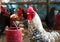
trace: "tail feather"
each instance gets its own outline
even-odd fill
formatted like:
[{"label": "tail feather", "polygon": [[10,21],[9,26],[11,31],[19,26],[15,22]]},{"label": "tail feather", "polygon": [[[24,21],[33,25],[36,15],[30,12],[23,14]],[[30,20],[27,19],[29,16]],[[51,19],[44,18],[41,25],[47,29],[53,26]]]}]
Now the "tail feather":
[{"label": "tail feather", "polygon": [[56,31],[52,31],[51,34],[56,40],[60,39],[60,34],[57,32]]}]

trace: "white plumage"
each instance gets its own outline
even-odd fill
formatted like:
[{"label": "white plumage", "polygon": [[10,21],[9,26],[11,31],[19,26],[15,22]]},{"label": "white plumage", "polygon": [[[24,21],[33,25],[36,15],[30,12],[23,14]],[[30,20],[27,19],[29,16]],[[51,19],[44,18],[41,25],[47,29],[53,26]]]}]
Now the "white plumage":
[{"label": "white plumage", "polygon": [[55,40],[58,40],[60,36],[60,34],[58,32],[52,31],[51,33],[46,31],[43,27],[41,20],[39,16],[33,9],[30,5],[28,9],[30,9],[30,12],[32,10],[35,14],[34,19],[33,17],[32,21],[34,24],[36,29],[37,27],[38,31],[42,34],[38,34],[37,36],[40,36],[44,42],[55,42]]}]

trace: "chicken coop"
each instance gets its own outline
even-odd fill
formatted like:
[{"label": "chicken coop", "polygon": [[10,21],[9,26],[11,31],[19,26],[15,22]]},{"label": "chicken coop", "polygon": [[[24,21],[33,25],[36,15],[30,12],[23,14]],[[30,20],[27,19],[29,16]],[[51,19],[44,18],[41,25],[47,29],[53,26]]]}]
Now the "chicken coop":
[{"label": "chicken coop", "polygon": [[[22,38],[23,41],[21,42],[60,42],[59,40],[54,41],[55,39],[54,40],[55,35],[54,33],[55,33],[59,36],[58,37],[56,35],[56,37],[60,39],[59,37],[60,36],[59,34],[60,32],[60,0],[1,0],[0,5],[1,3],[1,8],[0,8],[2,12],[0,13],[3,14],[4,14],[4,16],[0,16],[1,22],[0,20],[0,24],[2,24],[2,26],[4,25],[5,27],[4,27],[0,27],[0,28],[4,28],[2,29],[0,31],[2,30],[3,32],[3,33],[0,37],[0,42],[6,42],[6,29],[5,31],[6,27],[7,27],[11,27],[9,26],[13,27],[18,27],[18,30],[20,28],[24,28],[23,32],[22,30],[23,34],[23,40]],[[16,24],[13,24],[15,23],[11,21],[17,21],[16,22]],[[47,36],[45,35],[48,34],[48,37],[46,41],[46,38]],[[54,32],[49,33],[47,33],[51,31],[51,30]],[[29,6],[31,6],[31,8],[29,11]],[[36,15],[32,14],[35,12]],[[29,13],[31,14],[33,15],[29,15]],[[6,22],[7,23],[4,22],[5,20]],[[32,23],[31,21],[32,19]],[[6,26],[7,24],[8,26]],[[13,28],[15,29],[17,28]],[[53,35],[54,37],[52,37]],[[8,17],[10,18],[7,18]],[[11,17],[11,20],[10,19]],[[36,29],[37,28],[39,29]],[[45,33],[42,33],[43,32]],[[43,35],[45,36],[42,36]]]}]

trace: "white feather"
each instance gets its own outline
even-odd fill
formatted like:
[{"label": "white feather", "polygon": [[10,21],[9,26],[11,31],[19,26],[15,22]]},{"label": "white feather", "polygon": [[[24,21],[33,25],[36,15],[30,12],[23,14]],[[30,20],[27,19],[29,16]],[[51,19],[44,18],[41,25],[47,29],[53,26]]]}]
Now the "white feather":
[{"label": "white feather", "polygon": [[[43,41],[47,42],[45,41],[51,42],[55,42],[56,38],[57,40],[59,36],[60,38],[60,34],[58,32],[54,32],[54,31],[50,33],[51,32],[48,32],[44,29],[40,18],[38,14],[34,11],[32,7],[28,8],[35,12],[35,16],[32,21],[35,26],[35,28],[37,28],[41,34],[40,33],[40,37],[44,40]],[[38,34],[37,36],[39,36]]]},{"label": "white feather", "polygon": [[44,39],[43,40],[50,42],[56,42],[54,41],[59,39],[58,38],[60,35],[58,32],[51,32],[51,33],[46,31],[43,27],[41,20],[37,13],[35,11],[35,16],[32,21],[35,25],[35,26],[42,34],[41,35],[43,36],[40,36]]}]

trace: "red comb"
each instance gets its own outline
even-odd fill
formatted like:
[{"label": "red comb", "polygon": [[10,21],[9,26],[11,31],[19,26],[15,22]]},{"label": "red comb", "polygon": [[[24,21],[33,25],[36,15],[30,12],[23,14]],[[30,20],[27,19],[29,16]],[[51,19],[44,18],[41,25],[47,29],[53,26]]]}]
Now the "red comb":
[{"label": "red comb", "polygon": [[22,8],[18,7],[18,12],[17,13],[19,18],[22,18],[23,16]]},{"label": "red comb", "polygon": [[6,7],[1,6],[1,12],[5,12],[4,13],[3,15],[9,17],[10,17],[10,16],[6,9],[4,8]]},{"label": "red comb", "polygon": [[2,6],[1,7],[1,12],[5,12],[6,9]]},{"label": "red comb", "polygon": [[28,13],[28,20],[32,20],[34,18],[35,14],[35,13],[32,7],[30,6],[29,5],[28,11],[29,15]]}]

